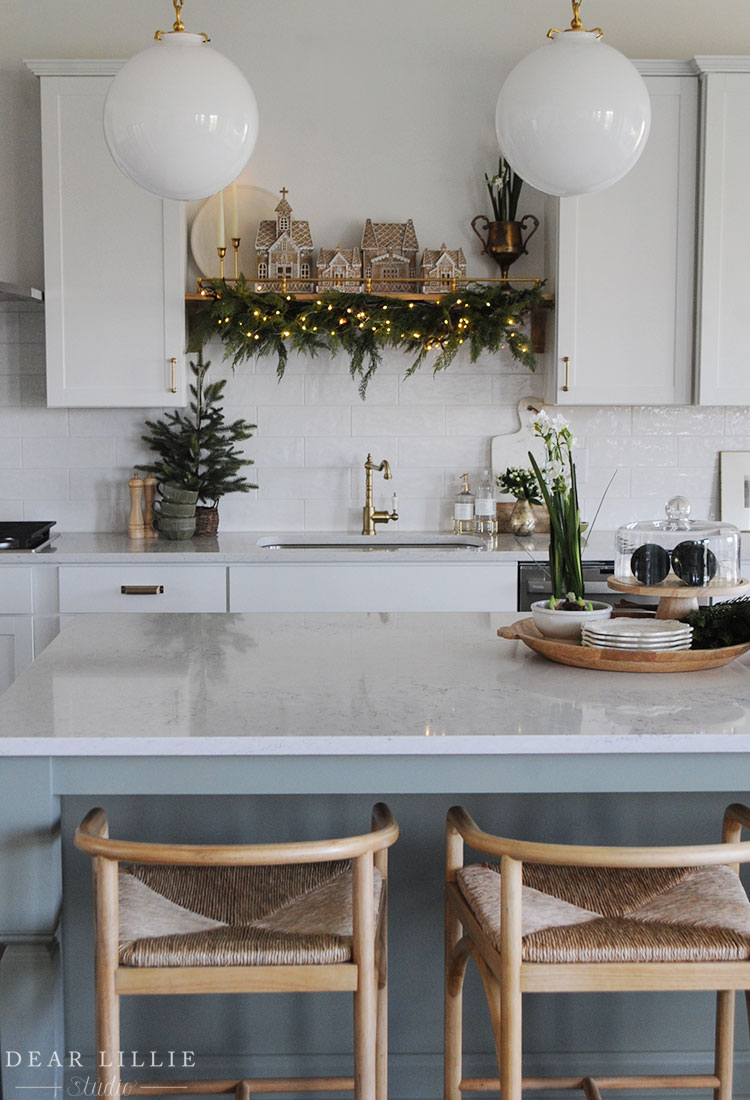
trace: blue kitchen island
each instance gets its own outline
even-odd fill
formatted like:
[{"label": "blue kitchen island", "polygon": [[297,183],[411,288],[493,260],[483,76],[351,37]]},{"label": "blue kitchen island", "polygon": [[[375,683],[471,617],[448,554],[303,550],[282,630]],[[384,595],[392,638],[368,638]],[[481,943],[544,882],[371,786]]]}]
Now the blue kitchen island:
[{"label": "blue kitchen island", "polygon": [[[538,839],[566,839],[630,840],[631,818],[648,831],[642,843],[715,839],[720,824],[714,808],[750,789],[750,654],[717,671],[656,675],[577,670],[548,662],[520,644],[496,637],[517,615],[465,613],[90,615],[75,618],[0,699],[0,837],[0,941],[9,945],[0,964],[0,1039],[5,1049],[68,1050],[88,1017],[90,972],[83,973],[88,917],[69,907],[89,869],[68,842],[71,823],[84,805],[123,806],[122,822],[174,833],[169,839],[200,839],[200,815],[212,801],[243,799],[260,814],[261,827],[334,833],[363,822],[368,802],[386,796],[400,820],[403,836],[394,850],[392,939],[397,957],[410,906],[399,924],[399,899],[422,890],[429,927],[424,949],[403,946],[404,981],[427,1008],[428,1048],[421,1063],[393,1042],[393,1096],[435,1096],[439,1062],[434,1036],[440,1013],[440,870],[445,807],[460,798],[489,826],[485,810],[506,827],[547,830]],[[54,1088],[61,1084],[62,1067],[10,1066],[3,1064],[4,1095],[19,1087]],[[407,1025],[409,1006],[399,1004],[399,976],[392,986],[392,1018]],[[229,814],[227,840],[255,839],[255,831],[237,831],[237,816]],[[59,976],[58,938],[61,913],[65,915],[64,984]],[[616,798],[627,811],[615,829],[611,809]],[[659,827],[659,806],[666,806],[666,834],[650,833]],[[297,1042],[316,1043],[313,1024]],[[288,1057],[281,1049],[262,1054],[269,1060]],[[701,833],[706,817],[713,835]]]}]

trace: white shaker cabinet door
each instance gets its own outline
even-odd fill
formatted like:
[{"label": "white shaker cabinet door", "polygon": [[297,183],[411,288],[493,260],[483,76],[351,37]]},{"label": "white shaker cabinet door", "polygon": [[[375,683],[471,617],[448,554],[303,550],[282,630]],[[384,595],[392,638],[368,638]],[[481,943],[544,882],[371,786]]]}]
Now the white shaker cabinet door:
[{"label": "white shaker cabinet door", "polygon": [[102,124],[103,103],[117,63],[92,63],[95,70],[111,70],[101,75],[85,75],[89,62],[28,62],[30,68],[41,76],[47,375],[47,404],[66,407],[154,407],[186,404],[184,352],[185,348],[184,275],[185,232],[183,204],[161,199],[135,186],[114,164],[106,146]]},{"label": "white shaker cabinet door", "polygon": [[[696,203],[698,79],[684,62],[636,62],[648,86],[652,107],[652,127],[645,151],[633,169],[614,186],[592,195],[549,201],[548,239],[553,250],[547,266],[554,279],[556,329],[552,363],[548,373],[547,401],[562,404],[680,404],[692,400],[694,247]],[[665,69],[665,75],[648,75],[656,68]]]},{"label": "white shaker cabinet door", "polygon": [[744,67],[745,71],[704,71],[702,75],[702,129],[703,133],[698,291],[697,346],[698,402],[705,405],[750,405],[750,312],[748,308],[747,265],[750,254],[750,217],[748,203],[748,182],[750,178],[750,57],[720,58],[695,58],[699,68]]}]

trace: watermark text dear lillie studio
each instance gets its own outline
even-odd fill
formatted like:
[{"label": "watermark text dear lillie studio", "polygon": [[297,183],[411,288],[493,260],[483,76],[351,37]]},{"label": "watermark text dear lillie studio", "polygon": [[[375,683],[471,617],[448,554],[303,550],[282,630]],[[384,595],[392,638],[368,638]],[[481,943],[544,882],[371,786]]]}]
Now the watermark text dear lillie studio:
[{"label": "watermark text dear lillie studio", "polygon": [[[112,1052],[97,1051],[95,1058],[96,1070],[187,1069],[195,1068],[195,1052],[186,1050],[146,1051],[131,1050]],[[12,1085],[12,1070],[24,1070],[24,1082],[29,1080],[28,1070],[53,1071],[85,1070],[83,1054],[79,1051],[73,1050],[62,1052],[54,1050],[47,1052],[31,1049],[24,1051],[8,1049],[3,1054],[4,1080]],[[131,1091],[127,1082],[118,1083],[118,1073],[108,1080],[106,1074],[96,1073],[89,1075],[68,1073],[65,1091],[69,1097],[94,1097],[128,1095]],[[16,1085],[17,1090],[42,1090],[57,1094],[63,1091],[61,1085],[43,1083],[40,1076],[39,1084],[33,1085],[25,1083]],[[181,1091],[181,1086],[175,1086],[175,1092]]]}]

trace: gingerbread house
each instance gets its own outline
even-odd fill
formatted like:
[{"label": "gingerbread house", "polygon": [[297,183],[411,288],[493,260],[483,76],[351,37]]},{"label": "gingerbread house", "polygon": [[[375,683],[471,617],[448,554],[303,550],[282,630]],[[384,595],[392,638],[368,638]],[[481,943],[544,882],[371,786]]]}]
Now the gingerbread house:
[{"label": "gingerbread house", "polygon": [[422,281],[422,292],[427,293],[441,293],[445,291],[455,289],[457,280],[466,279],[466,261],[462,249],[448,250],[444,242],[439,250],[424,249],[420,267],[420,277]]},{"label": "gingerbread house", "polygon": [[367,290],[380,293],[415,291],[418,244],[412,220],[402,223],[375,223],[367,218],[362,235],[363,274]]},{"label": "gingerbread house", "polygon": [[362,287],[362,260],[359,248],[343,249],[338,246],[334,249],[320,249],[318,254],[317,267],[317,285],[318,291],[335,290],[358,293]]},{"label": "gingerbread house", "polygon": [[286,198],[288,192],[286,188],[281,188],[282,199],[275,209],[276,218],[260,221],[256,238],[256,249],[258,277],[265,289],[305,291],[311,289],[313,244],[308,222],[294,218],[292,209]]}]

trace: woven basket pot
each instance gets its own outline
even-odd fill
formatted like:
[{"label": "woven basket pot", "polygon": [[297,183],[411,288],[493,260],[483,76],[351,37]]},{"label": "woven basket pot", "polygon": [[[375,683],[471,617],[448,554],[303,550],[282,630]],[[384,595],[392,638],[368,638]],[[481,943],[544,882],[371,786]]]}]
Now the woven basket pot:
[{"label": "woven basket pot", "polygon": [[197,506],[195,510],[196,523],[194,536],[197,537],[217,534],[219,524],[219,514],[218,507]]}]

